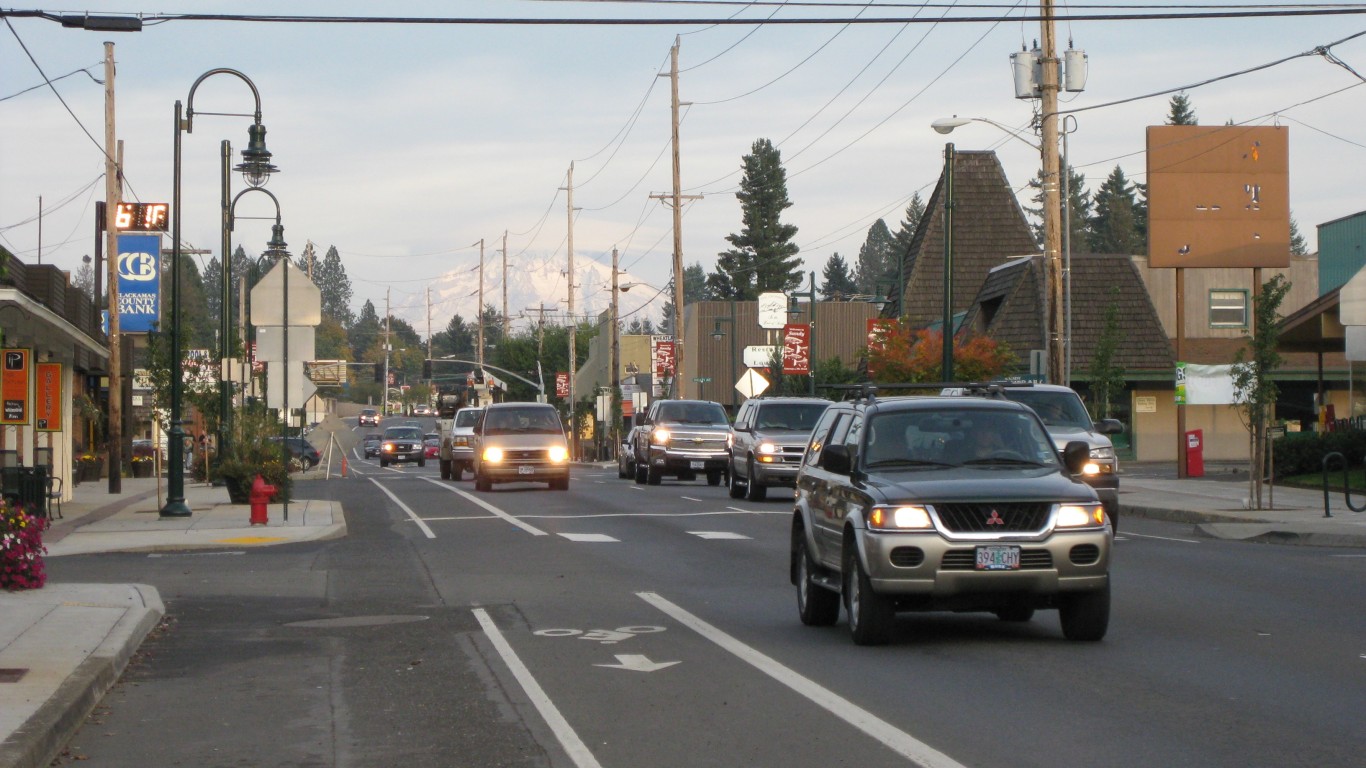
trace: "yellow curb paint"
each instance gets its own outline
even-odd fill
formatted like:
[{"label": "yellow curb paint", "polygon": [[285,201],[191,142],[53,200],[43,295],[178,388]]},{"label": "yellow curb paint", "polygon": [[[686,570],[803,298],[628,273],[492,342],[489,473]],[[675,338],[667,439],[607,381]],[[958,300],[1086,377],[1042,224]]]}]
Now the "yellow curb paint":
[{"label": "yellow curb paint", "polygon": [[215,540],[215,543],[240,544],[260,544],[286,540],[285,537],[239,537],[234,538]]}]

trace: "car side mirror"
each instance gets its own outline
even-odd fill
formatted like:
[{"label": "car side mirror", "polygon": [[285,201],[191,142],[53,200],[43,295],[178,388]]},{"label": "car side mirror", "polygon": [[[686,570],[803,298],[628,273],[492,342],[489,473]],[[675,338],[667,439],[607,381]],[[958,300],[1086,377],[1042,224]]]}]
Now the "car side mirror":
[{"label": "car side mirror", "polygon": [[852,467],[852,457],[848,446],[842,444],[826,445],[821,452],[819,464],[823,469],[836,474],[849,475]]},{"label": "car side mirror", "polygon": [[733,429],[738,432],[747,432],[751,430],[750,424],[746,421],[739,421],[734,424]]},{"label": "car side mirror", "polygon": [[1122,434],[1125,430],[1123,423],[1116,419],[1103,419],[1096,424],[1096,431],[1101,434],[1109,435],[1114,434]]},{"label": "car side mirror", "polygon": [[641,426],[646,423],[645,414],[641,413],[635,413],[632,418],[632,426]]},{"label": "car side mirror", "polygon": [[1088,443],[1081,441],[1069,441],[1062,452],[1063,463],[1071,474],[1076,475],[1081,474],[1084,466],[1090,458],[1090,447]]}]

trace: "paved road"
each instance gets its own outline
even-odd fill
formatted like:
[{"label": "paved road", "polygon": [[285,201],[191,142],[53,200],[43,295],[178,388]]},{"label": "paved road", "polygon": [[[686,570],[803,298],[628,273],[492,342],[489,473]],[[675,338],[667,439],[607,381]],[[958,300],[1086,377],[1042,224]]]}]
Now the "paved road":
[{"label": "paved road", "polygon": [[68,581],[140,581],[158,587],[171,618],[73,742],[72,753],[100,764],[543,766],[790,766],[1348,765],[1366,749],[1358,708],[1366,693],[1363,656],[1366,550],[1276,546],[1191,538],[1185,525],[1130,519],[1116,547],[1114,617],[1108,639],[1096,645],[1065,642],[1050,611],[1021,626],[977,615],[902,616],[890,648],[856,649],[843,624],[819,630],[800,625],[786,576],[790,496],[776,491],[768,503],[737,502],[701,481],[644,488],[616,478],[614,470],[578,470],[567,494],[526,484],[475,495],[470,484],[437,481],[435,466],[385,469],[359,461],[348,480],[308,489],[346,500],[347,539],[236,553],[75,556],[50,560],[53,577]]}]

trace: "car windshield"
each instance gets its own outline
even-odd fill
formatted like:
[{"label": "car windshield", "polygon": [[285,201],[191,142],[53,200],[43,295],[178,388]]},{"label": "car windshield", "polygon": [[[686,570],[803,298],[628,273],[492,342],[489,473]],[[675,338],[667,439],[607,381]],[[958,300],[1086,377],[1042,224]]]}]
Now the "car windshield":
[{"label": "car windshield", "polygon": [[372,433],[365,436],[364,440],[367,442],[374,441],[381,441],[381,435]]},{"label": "car windshield", "polygon": [[868,429],[863,461],[867,469],[926,466],[965,465],[991,467],[1014,466],[1057,466],[1059,462],[1052,442],[1034,417],[1026,412],[1014,410],[940,410],[931,411],[907,411],[879,414],[872,419]]},{"label": "car windshield", "polygon": [[397,427],[385,430],[384,437],[385,440],[421,440],[421,431],[417,428]]},{"label": "car windshield", "polygon": [[454,427],[473,427],[478,421],[481,412],[477,410],[460,411],[456,414]]},{"label": "car windshield", "polygon": [[762,406],[759,410],[756,422],[753,426],[758,429],[799,431],[808,432],[812,430],[828,404],[824,402],[816,403],[775,403]]},{"label": "car windshield", "polygon": [[718,403],[708,403],[670,402],[659,406],[658,421],[692,424],[725,425],[729,423],[724,410]]},{"label": "car windshield", "polygon": [[1048,426],[1058,426],[1090,429],[1092,425],[1091,420],[1078,396],[1072,392],[1035,390],[1026,388],[1012,388],[1007,387],[1003,394],[1010,400],[1022,403],[1033,409]]},{"label": "car windshield", "polygon": [[535,408],[508,408],[490,409],[486,414],[483,430],[487,435],[506,434],[558,434],[562,432],[558,416],[552,408],[545,407]]}]

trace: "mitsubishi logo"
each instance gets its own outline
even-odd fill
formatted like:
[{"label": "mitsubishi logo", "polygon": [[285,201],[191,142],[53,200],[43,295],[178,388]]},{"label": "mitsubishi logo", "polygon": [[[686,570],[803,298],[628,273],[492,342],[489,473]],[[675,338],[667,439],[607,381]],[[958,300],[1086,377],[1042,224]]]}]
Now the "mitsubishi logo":
[{"label": "mitsubishi logo", "polygon": [[986,525],[997,525],[1004,526],[1005,522],[1000,516],[998,511],[993,509],[989,517],[985,522]]}]

